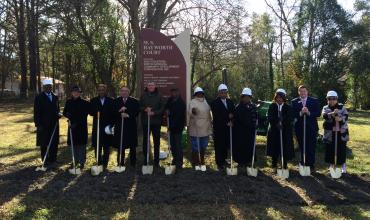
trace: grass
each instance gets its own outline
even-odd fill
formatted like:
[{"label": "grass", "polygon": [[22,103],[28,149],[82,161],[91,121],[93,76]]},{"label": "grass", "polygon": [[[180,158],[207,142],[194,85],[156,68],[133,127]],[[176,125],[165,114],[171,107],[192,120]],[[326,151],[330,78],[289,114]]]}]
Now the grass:
[{"label": "grass", "polygon": [[[225,203],[214,202],[197,204],[187,202],[183,203],[139,203],[134,200],[136,185],[133,183],[127,198],[117,200],[110,198],[85,200],[66,196],[59,198],[49,199],[53,196],[42,196],[43,191],[49,182],[56,181],[66,175],[64,171],[70,159],[66,145],[66,132],[67,125],[64,119],[60,121],[60,159],[63,163],[57,172],[49,172],[35,176],[29,183],[19,183],[15,192],[12,196],[6,197],[7,193],[1,190],[10,183],[26,180],[27,170],[31,171],[36,166],[40,164],[39,151],[35,144],[35,131],[32,115],[32,103],[0,102],[0,219],[164,219],[171,219],[175,218],[184,219],[190,218],[195,219],[203,218],[220,219],[370,219],[370,196],[368,202],[352,204],[328,204],[316,202],[305,205],[289,205],[278,203],[271,204],[267,201],[260,204],[231,202]],[[350,112],[350,140],[348,144],[350,151],[347,162],[348,170],[351,174],[358,176],[365,176],[369,181],[370,165],[370,112],[366,111]],[[263,173],[270,175],[272,171],[269,167],[270,160],[263,157],[266,139],[260,135],[257,139],[259,160],[258,165]],[[294,182],[282,183],[286,187],[293,189],[305,200],[310,200],[308,193]],[[55,183],[68,193],[68,188],[78,184],[78,178],[68,177],[68,181]],[[323,161],[323,152],[319,151],[317,157],[319,173],[327,173],[327,166]],[[213,149],[209,146],[207,160],[210,170],[215,170]],[[89,149],[87,168],[94,164],[93,150]],[[115,164],[115,150],[111,156],[109,167],[112,168]],[[162,138],[161,149],[166,150],[166,140]],[[188,169],[191,165],[187,155],[184,163]],[[294,165],[290,165],[290,169],[296,169]],[[165,134],[165,128],[161,131]],[[165,160],[162,164],[169,162]],[[138,155],[138,160],[142,157]]]}]

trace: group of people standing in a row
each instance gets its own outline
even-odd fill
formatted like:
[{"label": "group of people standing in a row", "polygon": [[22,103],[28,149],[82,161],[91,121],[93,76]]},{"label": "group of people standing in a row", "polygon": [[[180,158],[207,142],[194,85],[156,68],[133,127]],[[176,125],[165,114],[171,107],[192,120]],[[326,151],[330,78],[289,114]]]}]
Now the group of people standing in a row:
[{"label": "group of people standing in a row", "polygon": [[[204,92],[200,87],[196,87],[186,112],[186,106],[177,88],[172,88],[170,97],[166,101],[156,87],[155,83],[151,82],[146,85],[144,93],[139,100],[130,96],[130,89],[124,86],[120,90],[120,96],[114,99],[107,96],[107,87],[101,83],[98,87],[98,96],[88,101],[81,98],[81,90],[77,85],[71,88],[71,98],[66,101],[63,114],[69,121],[68,146],[73,140],[75,157],[80,169],[84,167],[86,156],[86,148],[88,137],[87,115],[93,116],[92,144],[97,155],[97,136],[98,129],[100,139],[98,149],[99,164],[106,168],[108,164],[111,145],[116,148],[130,149],[130,166],[136,166],[136,149],[138,145],[137,118],[140,113],[143,130],[143,149],[144,165],[148,164],[147,157],[147,143],[148,128],[153,137],[154,149],[154,166],[159,168],[160,138],[160,132],[164,114],[168,119],[168,128],[170,132],[170,145],[173,157],[172,165],[176,165],[177,171],[183,167],[183,156],[182,135],[187,120],[192,150],[192,166],[205,165],[205,154],[211,134],[214,141],[216,163],[219,170],[225,169],[227,155],[230,148],[230,137],[233,141],[233,158],[241,167],[250,165],[254,151],[255,138],[258,121],[257,107],[252,101],[252,91],[248,88],[244,88],[241,93],[239,102],[236,106],[228,96],[228,87],[222,83],[218,88],[218,97],[208,105]],[[267,139],[267,155],[272,157],[272,167],[277,169],[280,156],[284,156],[284,162],[281,166],[285,169],[288,161],[294,157],[293,129],[297,138],[301,153],[301,159],[305,153],[305,163],[302,158],[300,163],[314,170],[316,141],[319,129],[317,119],[322,113],[324,121],[324,133],[323,138],[326,145],[325,161],[331,165],[345,165],[346,155],[346,144],[348,140],[348,113],[343,105],[338,103],[338,94],[334,91],[328,91],[327,96],[327,105],[320,111],[318,100],[308,96],[308,89],[302,85],[298,89],[299,96],[291,101],[291,105],[287,103],[286,93],[284,89],[278,89],[269,108],[267,117],[269,124]],[[37,128],[37,145],[41,147],[41,157],[44,158],[48,145],[50,145],[45,164],[51,166],[56,162],[59,139],[59,125],[58,120],[62,116],[59,112],[58,97],[52,93],[52,81],[46,78],[43,82],[44,91],[35,98],[34,109],[34,121]],[[118,150],[117,163],[123,166],[125,162],[124,149],[121,155]],[[105,129],[114,127],[113,135]],[[281,150],[280,139],[282,139],[283,152]],[[334,141],[337,145],[337,151],[334,150]],[[302,146],[305,141],[305,152]],[[97,121],[99,116],[99,130]],[[334,134],[339,131],[339,135]]]}]

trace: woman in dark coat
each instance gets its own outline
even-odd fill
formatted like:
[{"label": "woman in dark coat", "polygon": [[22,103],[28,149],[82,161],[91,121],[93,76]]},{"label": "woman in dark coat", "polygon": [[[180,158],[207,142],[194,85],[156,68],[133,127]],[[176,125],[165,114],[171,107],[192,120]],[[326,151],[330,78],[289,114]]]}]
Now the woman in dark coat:
[{"label": "woman in dark coat", "polygon": [[233,129],[234,133],[234,143],[233,156],[236,162],[242,167],[250,164],[252,160],[253,152],[253,148],[255,139],[255,135],[257,116],[257,109],[255,104],[251,100],[252,92],[249,88],[245,88],[242,92],[239,103],[236,107],[234,114],[234,125]]},{"label": "woman in dark coat", "polygon": [[293,116],[291,106],[287,104],[286,99],[286,93],[284,89],[278,89],[275,94],[273,102],[270,106],[268,112],[268,116],[269,126],[267,138],[267,155],[272,157],[272,167],[277,169],[277,164],[281,158],[280,133],[280,129],[282,129],[283,149],[283,157],[284,161],[283,168],[286,169],[288,161],[294,158],[294,151],[292,123]]},{"label": "woman in dark coat", "polygon": [[[90,103],[80,97],[82,92],[78,86],[73,86],[71,90],[72,97],[66,101],[65,107],[63,113],[64,116],[68,118],[71,124],[72,134],[73,138],[74,152],[76,163],[78,163],[81,169],[83,170],[86,159],[86,147],[88,136],[87,116],[88,116],[90,109]],[[67,144],[71,146],[71,139],[69,129],[68,134]]]},{"label": "woman in dark coat", "polygon": [[113,113],[114,103],[113,99],[107,96],[107,89],[105,84],[99,84],[98,89],[99,96],[95,97],[90,100],[91,105],[90,114],[93,118],[92,141],[92,146],[95,151],[95,157],[96,159],[97,129],[97,113],[100,112],[99,131],[99,165],[103,165],[104,169],[106,169],[108,164],[110,151],[110,147],[112,146],[112,136],[105,133],[105,127],[112,124],[113,120]]},{"label": "woman in dark coat", "polygon": [[[342,103],[338,103],[338,94],[334,91],[329,91],[327,94],[328,105],[324,106],[322,112],[324,120],[323,125],[324,129],[324,133],[323,140],[325,144],[326,148],[325,155],[325,162],[329,163],[333,167],[335,163],[335,133],[338,132],[337,137],[337,158],[336,165],[345,165],[346,159],[346,144],[349,139],[348,124],[348,113],[346,109]],[[346,172],[345,166],[342,167],[342,172]]]},{"label": "woman in dark coat", "polygon": [[114,142],[113,146],[118,149],[117,160],[117,164],[119,164],[120,152],[119,152],[121,141],[121,128],[122,116],[124,119],[122,145],[121,166],[124,166],[125,149],[130,148],[130,165],[135,167],[136,163],[136,148],[138,143],[137,126],[137,117],[140,110],[139,101],[133,97],[129,96],[130,90],[126,87],[122,87],[120,91],[120,96],[114,100],[114,136]]}]

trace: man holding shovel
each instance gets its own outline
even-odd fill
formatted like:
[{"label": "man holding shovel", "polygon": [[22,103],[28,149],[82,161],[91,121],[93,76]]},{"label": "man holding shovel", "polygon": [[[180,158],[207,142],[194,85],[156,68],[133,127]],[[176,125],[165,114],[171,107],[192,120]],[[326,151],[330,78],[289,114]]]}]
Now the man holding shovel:
[{"label": "man holding shovel", "polygon": [[211,103],[211,107],[213,119],[213,136],[214,140],[216,163],[219,171],[225,170],[224,169],[229,147],[230,149],[230,135],[229,130],[229,126],[231,126],[231,120],[232,120],[235,107],[233,102],[228,97],[228,87],[224,84],[220,84],[218,88],[218,97]]},{"label": "man holding shovel", "polygon": [[[95,157],[98,153],[97,159],[98,157],[98,166],[102,166],[106,170],[108,163],[110,151],[110,147],[112,144],[112,137],[104,132],[104,128],[108,125],[112,124],[113,116],[112,118],[113,110],[113,99],[107,96],[107,88],[105,84],[99,84],[97,90],[98,88],[98,96],[91,99],[91,104],[90,115],[93,116],[92,142],[93,148],[94,146],[95,152]],[[98,133],[97,135],[98,128],[97,130],[98,118],[98,112],[99,114],[99,122],[100,126],[99,127],[99,148],[97,153],[97,139]]]},{"label": "man holding shovel", "polygon": [[316,141],[317,143],[318,126],[317,119],[321,114],[318,99],[308,96],[308,89],[304,85],[300,85],[298,91],[299,97],[292,100],[292,106],[295,124],[295,132],[298,142],[300,149],[301,154],[301,158],[300,165],[310,167],[310,171],[314,172],[315,157]]},{"label": "man holding shovel", "polygon": [[[159,92],[154,82],[148,82],[143,95],[141,96],[140,101],[141,120],[143,129],[143,147],[144,165],[147,165],[149,161],[147,160],[148,140],[148,134],[152,133],[153,137],[154,147],[154,166],[159,168],[159,162],[160,140],[160,132],[163,114],[165,106],[165,101],[163,97]],[[148,131],[148,117],[150,117],[149,132]]]},{"label": "man holding shovel", "polygon": [[[45,160],[44,159],[47,149],[47,147],[50,141],[49,151],[45,161],[44,165],[48,166],[52,166],[56,162],[57,158],[57,152],[59,140],[59,126],[58,122],[60,117],[59,110],[59,103],[58,98],[52,91],[52,86],[53,84],[51,79],[45,79],[42,81],[43,87],[43,91],[35,97],[34,104],[34,122],[37,129],[37,133],[36,142],[37,146],[40,146],[41,152],[41,160]],[[54,135],[52,136],[54,129],[55,129]]]},{"label": "man holding shovel", "polygon": [[[125,149],[129,147],[130,151],[129,155],[130,157],[130,165],[135,168],[136,162],[136,149],[138,142],[137,128],[137,124],[136,120],[139,113],[139,101],[135,98],[130,96],[130,91],[128,87],[122,86],[120,90],[120,97],[116,98],[114,102],[114,125],[115,129],[114,134],[114,147],[118,149],[117,160],[118,166],[124,166],[125,153]],[[119,154],[121,150],[122,154]],[[120,131],[123,127],[122,132]]]}]

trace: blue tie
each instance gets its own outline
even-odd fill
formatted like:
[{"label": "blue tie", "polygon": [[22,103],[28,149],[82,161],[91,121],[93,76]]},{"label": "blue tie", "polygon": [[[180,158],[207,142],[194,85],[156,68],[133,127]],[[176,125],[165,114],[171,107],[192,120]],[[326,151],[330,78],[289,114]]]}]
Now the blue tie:
[{"label": "blue tie", "polygon": [[50,101],[52,102],[52,97],[51,93],[46,94],[48,95]]}]

